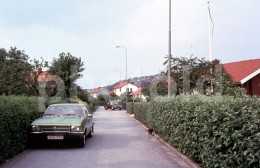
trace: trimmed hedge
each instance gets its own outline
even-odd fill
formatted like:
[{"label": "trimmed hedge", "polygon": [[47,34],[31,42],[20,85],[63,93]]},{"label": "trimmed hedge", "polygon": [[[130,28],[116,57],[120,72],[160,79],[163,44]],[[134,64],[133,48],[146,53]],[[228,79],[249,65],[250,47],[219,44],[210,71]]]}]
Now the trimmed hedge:
[{"label": "trimmed hedge", "polygon": [[30,129],[30,125],[32,121],[40,116],[38,105],[37,97],[12,96],[0,96],[0,152],[0,162],[4,162],[7,159],[24,150],[26,147],[28,136],[28,130]]},{"label": "trimmed hedge", "polygon": [[143,121],[147,121],[148,125],[156,131],[159,135],[173,146],[203,167],[256,167],[260,167],[260,99],[256,97],[250,98],[251,97],[236,98],[229,96],[214,96],[210,97],[199,95],[191,95],[187,96],[179,96],[169,99],[166,97],[158,97],[147,104],[147,110],[144,112],[142,105],[135,104],[134,113],[137,119]]},{"label": "trimmed hedge", "polygon": [[127,106],[126,112],[129,114],[133,114],[133,110],[134,104],[135,103],[129,102],[128,101]]},{"label": "trimmed hedge", "polygon": [[147,115],[146,111],[147,109],[147,105],[146,103],[138,102],[136,103],[134,103],[133,110],[134,115],[135,113],[135,118],[142,122],[142,123],[146,125],[147,123]]}]

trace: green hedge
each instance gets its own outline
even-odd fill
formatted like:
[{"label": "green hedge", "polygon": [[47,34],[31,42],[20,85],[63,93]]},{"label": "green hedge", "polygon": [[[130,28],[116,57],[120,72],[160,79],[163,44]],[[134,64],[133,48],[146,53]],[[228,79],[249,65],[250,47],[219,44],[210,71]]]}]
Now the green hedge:
[{"label": "green hedge", "polygon": [[130,102],[127,104],[127,107],[126,112],[129,114],[133,114],[133,107],[134,103]]},{"label": "green hedge", "polygon": [[138,103],[134,103],[133,110],[134,115],[135,113],[135,118],[142,122],[143,124],[147,124],[147,115],[146,111],[147,109],[147,105],[146,103],[136,102]]},{"label": "green hedge", "polygon": [[[171,98],[170,100],[165,97],[158,97],[151,101],[147,106],[147,109],[144,115],[143,110],[138,111],[141,107],[134,108],[134,113],[137,118],[147,122],[150,127],[164,139],[183,153],[203,167],[260,167],[260,99],[256,97],[250,98],[251,97],[235,98],[230,96],[212,97],[194,95],[192,96],[179,96]],[[136,106],[140,106],[138,103]]]},{"label": "green hedge", "polygon": [[38,106],[37,97],[33,97],[13,96],[5,97],[7,96],[0,96],[0,152],[0,163],[20,152],[24,150],[26,147],[30,125],[32,121],[40,116]]}]

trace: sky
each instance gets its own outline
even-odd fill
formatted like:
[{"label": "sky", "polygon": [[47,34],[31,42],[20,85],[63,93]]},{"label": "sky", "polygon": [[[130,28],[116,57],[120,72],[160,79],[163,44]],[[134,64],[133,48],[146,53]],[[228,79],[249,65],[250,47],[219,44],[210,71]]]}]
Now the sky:
[{"label": "sky", "polygon": [[[12,46],[22,50],[32,59],[38,59],[43,58],[51,63],[53,59],[58,57],[61,52],[69,53],[76,57],[80,57],[84,63],[85,70],[82,78],[78,80],[78,84],[83,88],[88,89],[106,86],[126,78],[126,53],[124,48],[116,48],[116,46],[125,46],[127,50],[127,74],[130,78],[157,74],[165,69],[163,65],[165,58],[168,54],[168,18],[169,0],[108,0],[36,0],[0,0],[0,48],[4,48],[8,51]],[[210,1],[211,9],[211,14],[214,25],[212,40],[212,55],[213,59],[218,59],[225,63],[260,58],[259,52],[260,36],[260,0],[219,0],[217,1]],[[172,0],[172,44],[171,48],[173,57],[189,57],[193,55],[200,58],[204,57],[209,60],[209,28],[207,0]]]}]

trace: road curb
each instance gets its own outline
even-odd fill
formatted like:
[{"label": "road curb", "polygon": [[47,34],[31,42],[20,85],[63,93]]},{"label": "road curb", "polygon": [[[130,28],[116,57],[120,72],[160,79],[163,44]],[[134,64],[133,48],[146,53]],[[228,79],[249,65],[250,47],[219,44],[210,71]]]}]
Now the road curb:
[{"label": "road curb", "polygon": [[[184,161],[192,167],[190,168],[201,168],[200,166],[190,159],[185,155],[181,153],[175,148],[169,144],[158,135],[154,133],[155,138],[162,143],[169,149],[177,156],[183,160]],[[148,128],[142,123],[135,118],[134,119],[134,114],[130,115],[131,114],[126,113],[128,116],[140,124],[144,129],[148,130],[150,128]]]}]

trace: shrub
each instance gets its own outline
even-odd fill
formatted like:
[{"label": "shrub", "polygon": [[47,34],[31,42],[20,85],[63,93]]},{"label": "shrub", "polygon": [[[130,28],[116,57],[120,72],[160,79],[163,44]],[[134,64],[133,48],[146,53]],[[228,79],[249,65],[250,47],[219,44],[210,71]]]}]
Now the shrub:
[{"label": "shrub", "polygon": [[36,97],[13,96],[0,96],[0,140],[1,138],[0,145],[0,162],[4,161],[8,158],[13,156],[19,152],[23,151],[25,148],[27,143],[29,128],[30,130],[30,125],[32,121],[40,116],[37,99]]},{"label": "shrub", "polygon": [[[165,97],[157,97],[148,104],[145,114],[134,111],[138,119],[147,121],[148,125],[154,129],[159,135],[173,146],[199,164],[203,167],[259,167],[260,159],[260,106],[259,108],[260,99],[256,97],[250,98],[252,97],[235,98],[231,96],[215,96],[209,97],[200,95],[186,96],[182,95],[169,99]],[[134,107],[134,110],[140,110],[140,107]]]}]

